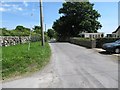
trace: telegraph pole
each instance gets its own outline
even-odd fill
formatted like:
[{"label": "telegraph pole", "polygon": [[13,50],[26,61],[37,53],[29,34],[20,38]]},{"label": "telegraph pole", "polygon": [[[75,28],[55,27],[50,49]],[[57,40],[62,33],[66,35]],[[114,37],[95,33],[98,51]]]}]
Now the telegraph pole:
[{"label": "telegraph pole", "polygon": [[42,4],[42,0],[40,0],[40,18],[41,30],[41,36],[42,42],[42,46],[44,46],[44,37],[43,24],[43,17]]},{"label": "telegraph pole", "polygon": [[45,32],[47,32],[46,29],[46,23],[45,26]]}]

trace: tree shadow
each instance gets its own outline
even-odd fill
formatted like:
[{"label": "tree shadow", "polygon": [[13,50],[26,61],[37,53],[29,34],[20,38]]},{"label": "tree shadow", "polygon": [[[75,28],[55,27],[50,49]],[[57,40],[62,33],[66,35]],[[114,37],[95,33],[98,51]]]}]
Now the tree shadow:
[{"label": "tree shadow", "polygon": [[49,43],[58,43],[55,41],[49,41]]},{"label": "tree shadow", "polygon": [[115,53],[111,52],[105,51],[101,51],[98,53],[105,55],[111,55]]},{"label": "tree shadow", "polygon": [[55,41],[51,40],[53,41],[49,41],[49,43],[70,43],[66,41],[59,41],[53,40]]}]

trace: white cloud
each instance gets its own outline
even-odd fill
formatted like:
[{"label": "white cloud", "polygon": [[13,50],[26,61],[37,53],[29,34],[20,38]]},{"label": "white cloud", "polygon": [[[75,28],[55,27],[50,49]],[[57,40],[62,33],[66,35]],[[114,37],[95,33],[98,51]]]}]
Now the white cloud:
[{"label": "white cloud", "polygon": [[10,6],[12,5],[8,4],[3,3],[2,6],[3,7],[12,7]]},{"label": "white cloud", "polygon": [[20,11],[24,10],[20,7],[16,8],[16,9]]},{"label": "white cloud", "polygon": [[15,11],[23,11],[23,9],[20,5],[14,4],[10,4],[3,2],[1,3],[0,12]]},{"label": "white cloud", "polygon": [[5,9],[7,8],[0,7],[0,12],[5,12],[11,10],[9,9]]},{"label": "white cloud", "polygon": [[1,13],[2,12],[6,11],[6,9],[1,7],[0,8]]},{"label": "white cloud", "polygon": [[13,8],[10,9],[15,11],[18,10],[19,11],[23,11],[23,8],[17,5],[13,5]]},{"label": "white cloud", "polygon": [[23,1],[23,3],[25,6],[26,8],[28,5],[29,4],[25,1]]},{"label": "white cloud", "polygon": [[36,9],[33,8],[32,11],[34,12]]}]

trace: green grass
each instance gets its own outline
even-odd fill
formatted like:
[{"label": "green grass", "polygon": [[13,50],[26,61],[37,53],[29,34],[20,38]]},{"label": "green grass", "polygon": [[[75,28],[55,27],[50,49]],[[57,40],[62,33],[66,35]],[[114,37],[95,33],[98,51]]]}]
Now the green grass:
[{"label": "green grass", "polygon": [[24,44],[13,46],[6,47],[2,47],[2,78],[4,79],[9,78],[11,77],[20,75],[26,73],[32,72],[40,69],[48,63],[51,55],[51,52],[50,47],[48,43],[47,44],[46,42],[44,47],[41,46],[40,42],[33,42],[35,43],[31,43],[31,46],[29,51],[28,48],[28,44]]}]

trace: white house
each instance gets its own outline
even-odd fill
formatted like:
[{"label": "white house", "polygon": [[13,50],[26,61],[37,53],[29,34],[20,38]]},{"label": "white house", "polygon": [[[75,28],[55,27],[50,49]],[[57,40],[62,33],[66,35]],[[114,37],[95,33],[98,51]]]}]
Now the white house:
[{"label": "white house", "polygon": [[80,37],[87,38],[103,38],[104,37],[104,33],[80,33],[80,35],[79,33]]},{"label": "white house", "polygon": [[115,30],[117,31],[112,32],[112,37],[115,38],[120,38],[120,26]]}]

